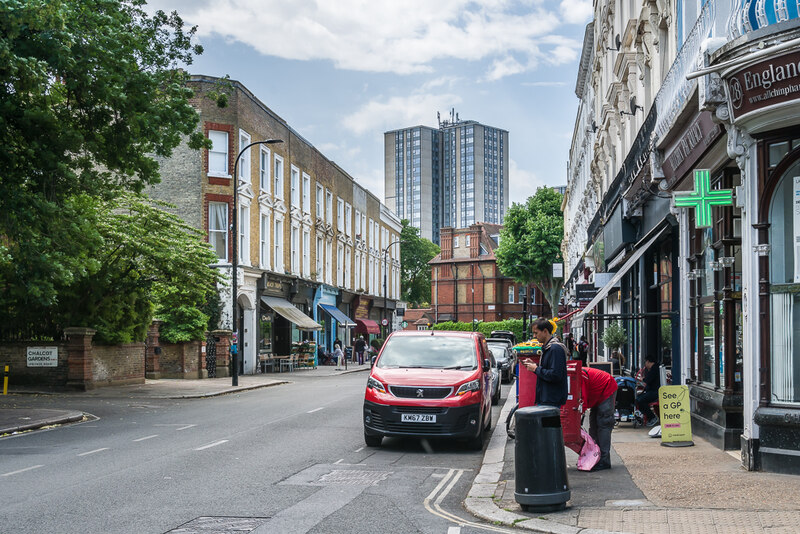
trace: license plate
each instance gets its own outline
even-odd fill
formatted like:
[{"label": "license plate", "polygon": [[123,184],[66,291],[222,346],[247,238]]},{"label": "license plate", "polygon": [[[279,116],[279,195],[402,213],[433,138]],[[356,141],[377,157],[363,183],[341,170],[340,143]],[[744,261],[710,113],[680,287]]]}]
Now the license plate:
[{"label": "license plate", "polygon": [[436,423],[436,415],[426,414],[401,414],[401,422],[426,423]]}]

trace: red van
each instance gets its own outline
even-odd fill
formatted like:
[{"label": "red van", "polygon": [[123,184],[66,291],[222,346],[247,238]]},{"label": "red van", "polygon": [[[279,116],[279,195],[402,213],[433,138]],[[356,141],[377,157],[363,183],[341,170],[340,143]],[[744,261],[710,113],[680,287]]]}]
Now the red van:
[{"label": "red van", "polygon": [[475,332],[433,331],[396,331],[388,337],[370,373],[366,388],[363,415],[365,442],[370,448],[379,446],[384,436],[399,437],[459,438],[468,440],[471,448],[482,450],[484,434],[491,429],[491,382],[492,374],[488,349],[483,334]]}]

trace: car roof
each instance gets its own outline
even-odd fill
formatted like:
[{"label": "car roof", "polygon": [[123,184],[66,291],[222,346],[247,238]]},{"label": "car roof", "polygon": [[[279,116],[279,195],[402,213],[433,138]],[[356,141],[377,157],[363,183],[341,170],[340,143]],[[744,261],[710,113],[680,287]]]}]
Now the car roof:
[{"label": "car roof", "polygon": [[396,331],[392,333],[392,336],[400,336],[404,337],[409,336],[425,336],[432,337],[445,335],[449,337],[475,337],[482,336],[481,332],[461,331],[437,330],[412,330],[408,331],[402,330],[404,331]]},{"label": "car roof", "polygon": [[495,343],[512,344],[511,340],[507,338],[489,337],[490,338],[486,338],[488,344],[493,342]]}]

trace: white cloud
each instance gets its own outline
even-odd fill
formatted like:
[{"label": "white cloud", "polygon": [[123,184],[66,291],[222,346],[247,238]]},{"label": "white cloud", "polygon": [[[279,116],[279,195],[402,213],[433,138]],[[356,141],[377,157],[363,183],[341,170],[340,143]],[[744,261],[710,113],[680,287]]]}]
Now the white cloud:
[{"label": "white cloud", "polygon": [[537,82],[523,82],[521,85],[529,87],[556,87],[565,86],[567,82],[557,81],[541,81]]},{"label": "white cloud", "polygon": [[592,17],[592,1],[588,0],[562,0],[560,4],[560,11],[563,18],[567,23],[578,24],[587,22]]},{"label": "white cloud", "polygon": [[[545,55],[543,44],[561,25],[561,16],[572,22],[592,4],[576,0],[562,0],[560,12],[546,7],[544,2],[525,0],[492,0],[477,2],[470,0],[406,0],[402,2],[365,2],[361,0],[298,0],[291,2],[272,0],[227,0],[188,2],[184,0],[151,0],[148,9],[177,9],[187,24],[198,25],[198,37],[216,35],[251,46],[261,54],[294,60],[329,60],[339,69],[406,74],[420,72],[433,72],[435,60],[494,61],[490,79],[535,68]],[[559,59],[568,55],[566,51],[557,49],[553,55]]]},{"label": "white cloud", "polygon": [[462,101],[461,97],[453,94],[428,94],[417,93],[407,96],[382,97],[368,102],[355,112],[344,118],[343,123],[346,128],[352,132],[359,135],[369,132],[382,132],[396,128],[400,125],[404,127],[415,125],[435,125],[434,110],[447,110]]},{"label": "white cloud", "polygon": [[533,196],[538,188],[547,185],[535,172],[525,169],[520,168],[516,161],[510,158],[509,181],[509,189],[510,201],[513,203],[524,203],[531,196]]}]

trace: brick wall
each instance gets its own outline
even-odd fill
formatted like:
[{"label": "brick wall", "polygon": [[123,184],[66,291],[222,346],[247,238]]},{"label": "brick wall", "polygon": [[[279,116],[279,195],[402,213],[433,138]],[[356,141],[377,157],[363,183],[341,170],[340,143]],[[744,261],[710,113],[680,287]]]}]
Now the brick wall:
[{"label": "brick wall", "polygon": [[161,343],[160,368],[162,378],[170,378],[193,379],[202,378],[203,374],[204,360],[205,356],[201,351],[202,342],[194,342],[173,344]]},{"label": "brick wall", "polygon": [[145,343],[131,343],[122,345],[108,346],[93,346],[93,354],[92,369],[95,387],[129,384],[141,384],[145,382]]},{"label": "brick wall", "polygon": [[[37,342],[35,343],[8,343],[0,344],[0,372],[4,365],[10,365],[9,382],[9,388],[12,389],[16,385],[62,386],[66,384],[67,378],[67,357],[66,342]],[[58,346],[58,367],[27,367],[27,346]]]}]

